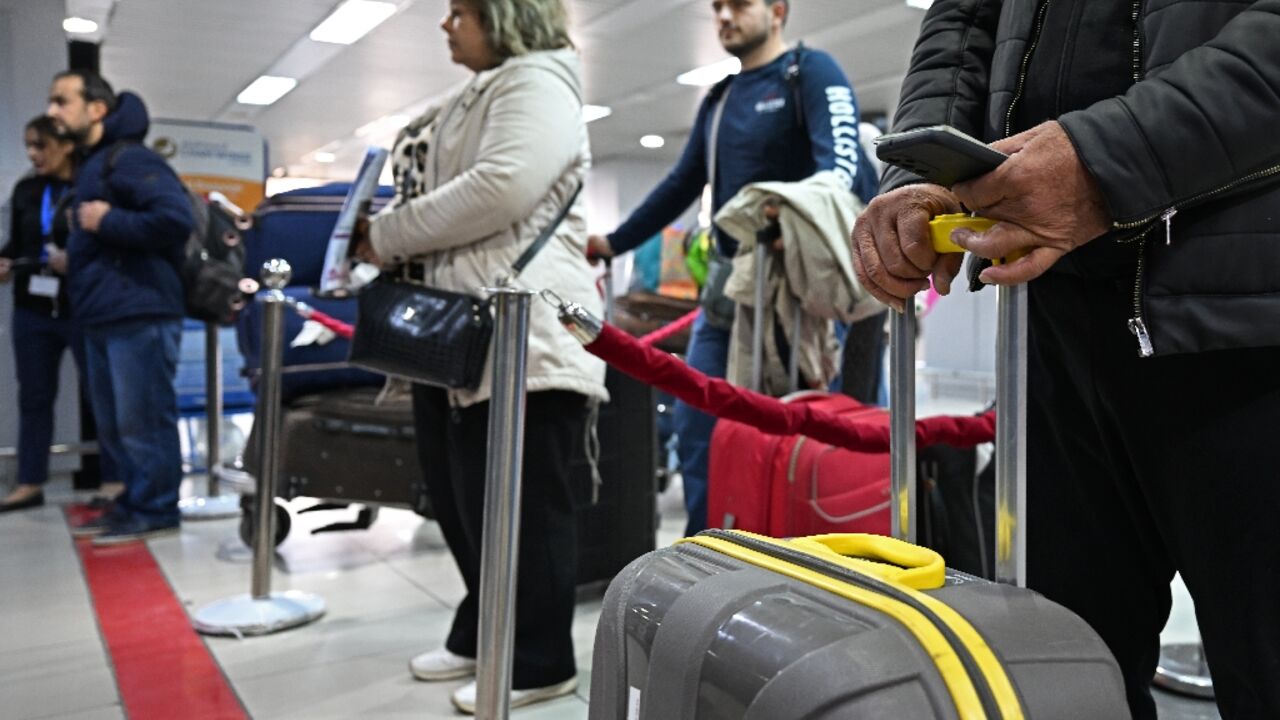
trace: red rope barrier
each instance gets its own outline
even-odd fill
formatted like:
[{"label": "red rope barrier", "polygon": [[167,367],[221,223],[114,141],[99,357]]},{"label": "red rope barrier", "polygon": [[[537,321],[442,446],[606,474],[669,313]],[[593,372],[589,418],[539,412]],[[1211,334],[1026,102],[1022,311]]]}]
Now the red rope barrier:
[{"label": "red rope barrier", "polygon": [[[717,417],[746,423],[766,433],[780,435],[803,435],[828,444],[859,452],[889,452],[889,435],[887,427],[855,422],[851,419],[803,404],[786,404],[777,399],[735,386],[722,379],[706,377],[670,354],[642,344],[621,330],[605,324],[598,338],[586,346],[587,350],[622,372],[665,391],[702,411]],[[943,442],[962,447],[989,441],[994,437],[994,413],[977,417],[948,417],[930,418],[917,423],[917,444],[922,447]]]},{"label": "red rope barrier", "polygon": [[696,307],[694,310],[667,325],[638,338],[640,343],[646,345],[656,345],[690,327],[695,321],[701,309]]},{"label": "red rope barrier", "polygon": [[[659,388],[708,414],[749,424],[767,433],[779,435],[804,435],[825,443],[860,452],[888,452],[889,436],[887,427],[856,422],[848,418],[802,404],[792,404],[735,386],[724,380],[705,376],[669,353],[656,349],[652,344],[692,323],[698,314],[696,310],[663,328],[638,339],[606,323],[599,337],[585,348],[621,371],[641,381]],[[941,416],[919,420],[916,425],[917,445],[921,447],[942,443],[960,447],[970,447],[994,439],[994,411],[980,416]],[[351,339],[355,327],[308,306],[303,316],[319,323],[344,339]]]},{"label": "red rope barrier", "polygon": [[312,308],[309,314],[304,314],[303,316],[320,324],[333,332],[340,337],[349,340],[354,336],[354,326]]}]

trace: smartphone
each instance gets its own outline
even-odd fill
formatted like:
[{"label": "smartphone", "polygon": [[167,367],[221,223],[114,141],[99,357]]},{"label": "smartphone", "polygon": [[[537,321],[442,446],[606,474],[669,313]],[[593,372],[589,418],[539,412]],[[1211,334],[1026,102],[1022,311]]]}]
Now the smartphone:
[{"label": "smartphone", "polygon": [[883,135],[875,139],[877,157],[884,162],[917,174],[932,183],[946,187],[986,174],[1007,159],[1007,155],[956,129],[943,124]]}]

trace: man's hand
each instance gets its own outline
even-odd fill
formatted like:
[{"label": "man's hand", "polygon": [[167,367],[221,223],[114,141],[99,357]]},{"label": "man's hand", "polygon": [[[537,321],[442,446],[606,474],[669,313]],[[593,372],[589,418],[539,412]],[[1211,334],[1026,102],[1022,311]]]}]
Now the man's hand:
[{"label": "man's hand", "polygon": [[[780,208],[776,199],[766,201],[762,209],[764,217],[769,221],[776,224],[780,215]],[[773,249],[779,251],[784,249],[782,237],[780,237],[772,243]]]},{"label": "man's hand", "polygon": [[902,311],[906,299],[929,287],[928,277],[933,274],[935,286],[940,294],[949,294],[952,279],[959,273],[963,256],[959,254],[939,255],[932,248],[928,223],[936,215],[961,212],[960,201],[949,191],[937,185],[919,184],[904,187],[875,198],[858,218],[852,237],[854,268],[859,281],[868,292],[886,304]]},{"label": "man's hand", "polygon": [[61,276],[67,274],[68,260],[68,256],[66,250],[55,248],[51,248],[47,263],[50,269]]},{"label": "man's hand", "polygon": [[12,270],[12,260],[9,258],[0,257],[0,283],[5,283],[10,282]]},{"label": "man's hand", "polygon": [[80,203],[77,210],[79,224],[82,229],[88,232],[95,233],[99,231],[102,219],[111,209],[111,205],[105,201],[95,200]]},{"label": "man's hand", "polygon": [[602,235],[593,234],[588,236],[587,243],[586,252],[588,260],[594,265],[602,258],[612,258],[615,254],[611,246],[607,237]]},{"label": "man's hand", "polygon": [[988,284],[1009,285],[1024,283],[1044,273],[1066,253],[1104,234],[1110,229],[1111,220],[1098,184],[1083,165],[1064,130],[1057,121],[1049,121],[1019,134],[992,144],[994,148],[1010,155],[1009,159],[982,177],[956,185],[952,190],[966,207],[984,217],[1001,221],[983,234],[963,229],[953,232],[952,240],[977,255],[989,258],[1005,257],[1018,250],[1029,251],[1027,255],[1011,263],[986,269],[979,278]]}]

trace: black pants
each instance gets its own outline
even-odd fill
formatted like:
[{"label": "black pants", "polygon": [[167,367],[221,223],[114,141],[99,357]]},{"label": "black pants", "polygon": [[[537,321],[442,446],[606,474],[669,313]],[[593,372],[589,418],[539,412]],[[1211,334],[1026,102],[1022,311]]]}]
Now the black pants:
[{"label": "black pants", "polygon": [[884,326],[888,312],[882,312],[853,323],[849,327],[842,350],[841,371],[841,392],[866,405],[877,404],[881,381],[885,339]]},{"label": "black pants", "polygon": [[[568,471],[575,435],[584,432],[587,413],[587,398],[574,392],[543,391],[528,394],[522,472],[522,506],[515,618],[516,624],[513,689],[527,689],[560,683],[577,673],[571,633],[575,601],[576,565],[576,521]],[[415,385],[413,395],[417,444],[427,490],[438,522],[464,581],[468,593],[458,608],[445,647],[455,654],[475,658],[477,653],[479,594],[489,402],[459,409],[451,408],[443,390]]]},{"label": "black pants", "polygon": [[1280,348],[1237,350],[1141,359],[1125,321],[1132,316],[1131,281],[1110,282],[1051,273],[1030,285],[1028,460],[1028,585],[1081,615],[1106,641],[1124,672],[1129,703],[1137,720],[1156,717],[1148,686],[1158,661],[1159,635],[1171,608],[1170,581],[1180,571],[1191,593],[1223,718],[1280,718],[1280,443],[1274,436],[1280,414]]}]

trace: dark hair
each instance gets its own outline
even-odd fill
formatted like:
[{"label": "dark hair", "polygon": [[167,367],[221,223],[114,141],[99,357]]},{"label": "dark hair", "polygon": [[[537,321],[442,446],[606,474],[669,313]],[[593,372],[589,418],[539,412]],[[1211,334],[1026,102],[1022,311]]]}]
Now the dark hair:
[{"label": "dark hair", "polygon": [[82,79],[82,97],[87,102],[101,101],[106,105],[108,112],[114,111],[117,105],[117,96],[111,85],[97,73],[89,70],[81,69],[72,69],[56,74],[54,80],[72,77],[76,77]]},{"label": "dark hair", "polygon": [[24,128],[24,132],[29,131],[34,131],[42,138],[59,142],[74,142],[74,139],[67,134],[59,130],[58,126],[51,117],[44,115],[40,115],[27,122]]},{"label": "dark hair", "polygon": [[786,6],[786,10],[783,17],[783,25],[785,26],[789,17],[792,5],[792,0],[764,0],[766,5],[771,6],[776,4],[779,2],[783,2]]}]

